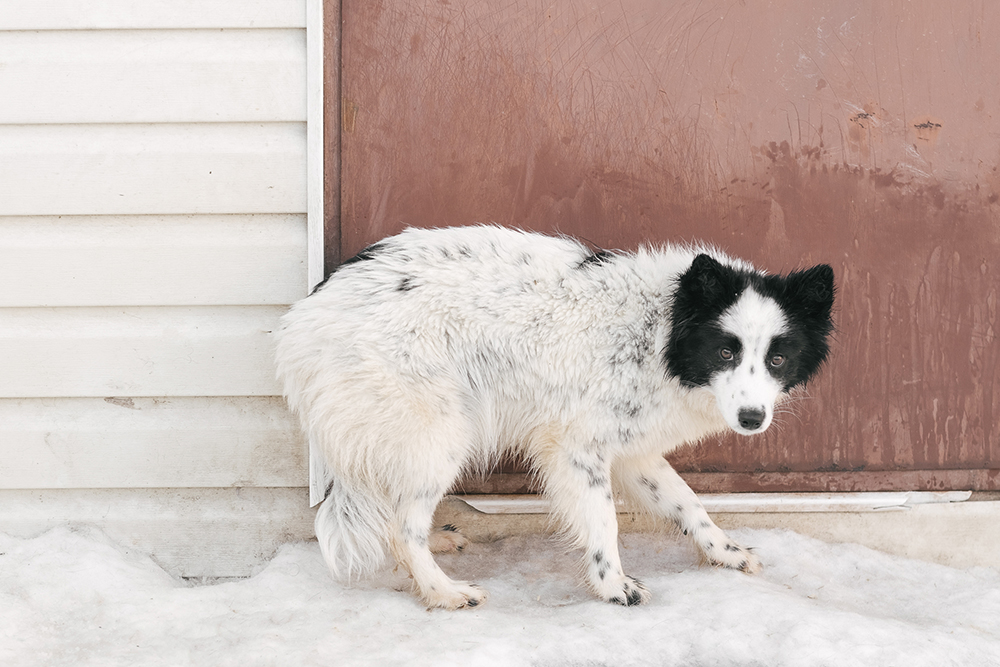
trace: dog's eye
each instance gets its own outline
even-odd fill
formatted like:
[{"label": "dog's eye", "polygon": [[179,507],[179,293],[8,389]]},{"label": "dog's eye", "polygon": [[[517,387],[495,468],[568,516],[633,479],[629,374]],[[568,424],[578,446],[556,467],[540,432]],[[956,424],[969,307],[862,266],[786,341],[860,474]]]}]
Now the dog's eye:
[{"label": "dog's eye", "polygon": [[721,358],[726,361],[730,361],[734,358],[734,354],[732,350],[728,348],[721,348],[719,352]]},{"label": "dog's eye", "polygon": [[769,361],[771,367],[776,368],[780,367],[785,363],[786,359],[784,355],[776,354],[771,357]]}]

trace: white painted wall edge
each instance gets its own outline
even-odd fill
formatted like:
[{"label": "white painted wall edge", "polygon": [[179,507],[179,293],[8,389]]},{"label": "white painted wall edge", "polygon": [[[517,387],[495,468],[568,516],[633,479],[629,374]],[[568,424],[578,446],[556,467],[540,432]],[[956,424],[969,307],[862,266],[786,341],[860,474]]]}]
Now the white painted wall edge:
[{"label": "white painted wall edge", "polygon": [[323,0],[307,0],[306,48],[307,52],[306,85],[307,93],[307,196],[308,259],[307,264],[309,292],[324,279],[324,163],[325,148],[324,125],[324,47]]},{"label": "white painted wall edge", "polygon": [[[720,494],[699,494],[699,498],[709,513],[721,512],[734,513],[786,512],[865,512],[903,510],[922,504],[963,502],[971,497],[971,491],[927,492],[904,492],[826,493],[800,493],[780,494],[758,493]],[[550,502],[542,496],[508,495],[464,495],[455,497],[478,511],[488,514],[547,514],[550,509]]]},{"label": "white painted wall edge", "polygon": [[[307,50],[307,263],[308,294],[325,278],[325,241],[324,237],[325,221],[324,198],[325,166],[324,105],[324,4],[323,0],[307,0],[306,12]],[[309,489],[310,507],[318,504],[325,498],[325,468],[317,452],[310,442]]]}]

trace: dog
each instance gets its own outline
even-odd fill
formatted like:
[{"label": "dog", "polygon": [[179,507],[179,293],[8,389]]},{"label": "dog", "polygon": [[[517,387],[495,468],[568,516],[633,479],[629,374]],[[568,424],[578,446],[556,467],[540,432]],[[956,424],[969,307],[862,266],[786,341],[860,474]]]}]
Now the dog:
[{"label": "dog", "polygon": [[650,592],[622,569],[617,546],[616,496],[672,522],[693,539],[709,563],[754,574],[762,565],[754,553],[733,541],[714,524],[692,490],[663,457],[672,450],[728,429],[744,435],[760,434],[772,423],[776,403],[812,377],[828,356],[835,285],[833,271],[827,264],[785,275],[767,275],[712,248],[668,245],[629,253],[594,249],[576,240],[490,226],[432,229],[410,229],[371,245],[338,267],[321,286],[284,315],[277,337],[276,360],[285,395],[321,461],[328,495],[316,514],[315,529],[324,558],[334,576],[348,577],[380,567],[388,550],[412,576],[416,591],[429,608],[476,607],[487,598],[480,586],[450,579],[434,561],[430,546],[443,535],[431,533],[434,508],[464,470],[490,468],[504,453],[518,453],[530,462],[572,547],[583,549],[587,584],[603,600],[627,606],[648,602]]}]

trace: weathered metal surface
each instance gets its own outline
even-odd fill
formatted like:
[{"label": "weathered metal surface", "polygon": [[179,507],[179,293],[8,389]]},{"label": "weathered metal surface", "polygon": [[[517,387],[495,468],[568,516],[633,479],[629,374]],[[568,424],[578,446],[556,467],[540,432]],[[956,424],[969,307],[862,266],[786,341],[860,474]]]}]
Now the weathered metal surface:
[{"label": "weathered metal surface", "polygon": [[324,0],[323,13],[323,170],[323,238],[324,274],[329,275],[341,261],[341,113],[341,11],[340,2],[328,2]]},{"label": "weathered metal surface", "polygon": [[[938,491],[957,489],[993,491],[1000,490],[1000,471],[978,469],[910,470],[889,470],[774,472],[705,472],[685,471],[682,476],[696,492],[762,492],[767,493],[818,492],[905,491],[909,490]],[[516,467],[512,464],[507,466],[507,472],[498,472],[487,477],[471,476],[456,484],[452,493],[527,494],[542,492],[539,480],[530,474],[522,472],[509,472]]]},{"label": "weathered metal surface", "polygon": [[[488,222],[576,234],[598,245],[629,248],[644,242],[704,239],[776,272],[824,261],[834,266],[840,290],[836,316],[839,331],[830,365],[767,434],[750,439],[724,438],[673,457],[682,469],[705,473],[980,470],[1000,469],[997,315],[1000,175],[1000,43],[1000,4],[981,2],[822,0],[769,2],[624,0],[614,2],[451,0],[381,2],[346,0],[343,4],[342,158],[342,251],[346,255],[407,225],[432,226]],[[982,488],[996,475],[984,472],[961,478]]]}]

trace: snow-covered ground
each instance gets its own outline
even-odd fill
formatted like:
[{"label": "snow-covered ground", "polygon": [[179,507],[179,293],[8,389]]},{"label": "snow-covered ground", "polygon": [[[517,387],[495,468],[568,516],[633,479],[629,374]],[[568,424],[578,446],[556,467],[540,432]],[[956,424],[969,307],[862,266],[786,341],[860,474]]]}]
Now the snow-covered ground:
[{"label": "snow-covered ground", "polygon": [[988,569],[960,570],[888,556],[853,545],[830,545],[782,531],[734,531],[734,537],[757,547],[766,568],[756,577],[699,566],[691,546],[669,536],[635,534],[622,537],[622,557],[629,572],[644,581],[655,597],[650,605],[626,609],[596,601],[578,585],[576,555],[563,553],[552,539],[535,535],[471,546],[465,554],[440,557],[443,567],[455,576],[475,580],[492,595],[484,607],[454,612],[427,611],[407,592],[406,578],[387,569],[372,580],[348,588],[329,579],[315,543],[285,545],[263,571],[250,579],[199,586],[170,577],[146,557],[121,548],[94,530],[61,528],[29,541],[0,535],[0,666],[75,665],[209,665],[214,666],[301,665],[686,665],[977,666],[1000,665],[1000,572]]}]

